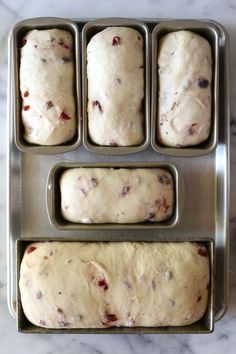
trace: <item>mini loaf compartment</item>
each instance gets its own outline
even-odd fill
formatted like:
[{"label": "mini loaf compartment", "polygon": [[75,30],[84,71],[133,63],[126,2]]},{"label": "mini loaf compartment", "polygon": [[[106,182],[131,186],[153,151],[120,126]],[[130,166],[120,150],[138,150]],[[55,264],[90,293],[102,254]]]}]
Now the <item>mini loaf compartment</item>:
[{"label": "mini loaf compartment", "polygon": [[[111,19],[104,19],[87,22],[82,31],[82,84],[83,116],[83,144],[88,151],[101,154],[114,155],[121,155],[134,153],[142,151],[148,147],[150,143],[150,73],[149,69],[150,65],[149,58],[150,53],[149,38],[149,30],[147,26],[144,22],[132,19],[113,18]],[[144,66],[144,100],[143,98],[144,106],[144,120],[143,124],[144,132],[144,140],[140,145],[128,146],[118,146],[114,147],[98,145],[91,140],[89,136],[88,127],[87,100],[88,100],[87,69],[87,46],[91,38],[97,33],[111,26],[128,27],[136,29],[143,36]]]},{"label": "mini loaf compartment", "polygon": [[[11,52],[14,59],[13,62],[13,78],[14,88],[13,109],[14,133],[15,143],[20,151],[33,154],[53,154],[64,153],[75,149],[80,145],[82,133],[81,130],[81,100],[80,77],[80,58],[79,35],[79,31],[76,24],[72,21],[66,19],[54,18],[48,18],[38,18],[21,21],[14,26],[11,36]],[[23,135],[24,128],[21,119],[21,111],[22,103],[20,89],[20,79],[19,75],[20,71],[20,50],[22,39],[26,33],[34,29],[53,29],[56,28],[66,30],[72,34],[74,47],[74,96],[75,104],[76,126],[75,136],[72,140],[63,144],[50,146],[31,144],[24,140]]]},{"label": "mini loaf compartment", "polygon": [[[191,157],[209,154],[215,150],[218,142],[219,116],[219,56],[219,35],[217,27],[209,21],[187,20],[173,20],[171,21],[164,21],[157,24],[154,28],[152,34],[152,82],[151,121],[151,143],[154,150],[159,153],[172,156]],[[181,30],[188,30],[196,33],[207,39],[211,46],[212,52],[212,93],[211,116],[211,128],[209,136],[207,140],[198,145],[179,148],[169,147],[162,144],[158,141],[157,128],[158,121],[157,120],[158,114],[157,110],[158,100],[158,72],[157,74],[158,66],[157,60],[158,54],[158,44],[161,37],[168,33]]]},{"label": "mini loaf compartment", "polygon": [[[164,162],[148,163],[133,163],[131,168],[129,163],[60,163],[51,168],[47,181],[47,211],[50,222],[53,227],[59,230],[85,230],[94,229],[94,230],[103,229],[166,229],[175,227],[179,223],[184,203],[184,182],[182,174],[177,165],[172,163],[162,161]],[[129,169],[144,168],[162,168],[167,170],[172,174],[174,189],[174,208],[171,217],[167,220],[160,222],[145,222],[125,224],[113,223],[75,223],[65,220],[61,215],[61,195],[59,182],[62,172],[71,168],[81,168],[79,167],[90,168],[125,168]]]},{"label": "mini loaf compartment", "polygon": [[[208,238],[203,239],[199,238],[183,237],[182,239],[178,239],[172,238],[167,241],[172,242],[194,242],[204,244],[208,251],[209,256],[210,274],[210,285],[207,308],[203,317],[195,323],[185,326],[152,327],[114,327],[98,329],[91,329],[87,328],[77,329],[66,328],[56,329],[39,327],[29,322],[23,311],[19,286],[20,272],[20,265],[26,248],[29,243],[36,242],[60,241],[67,242],[77,242],[81,241],[79,236],[75,238],[59,238],[55,237],[51,238],[37,238],[33,237],[29,239],[22,238],[17,240],[17,272],[16,276],[17,280],[17,327],[19,332],[31,334],[47,334],[51,333],[66,334],[144,334],[192,334],[209,333],[213,332],[214,326],[214,290],[215,268],[215,261],[214,242],[212,239]],[[109,236],[104,236],[104,240],[101,242],[110,242]],[[145,237],[145,242],[151,242],[158,241],[151,237],[148,241]],[[162,239],[157,242],[166,242],[166,240]],[[87,239],[83,239],[82,241],[89,241],[89,236]],[[93,241],[97,242],[96,237]],[[138,240],[141,242],[144,240],[140,239]]]}]

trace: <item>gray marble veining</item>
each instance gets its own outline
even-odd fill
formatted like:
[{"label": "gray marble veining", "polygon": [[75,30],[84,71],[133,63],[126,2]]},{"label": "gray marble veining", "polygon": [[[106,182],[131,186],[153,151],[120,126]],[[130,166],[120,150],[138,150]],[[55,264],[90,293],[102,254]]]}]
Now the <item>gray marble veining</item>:
[{"label": "gray marble veining", "polygon": [[[45,0],[35,1],[21,0],[0,1],[0,128],[0,241],[0,328],[1,354],[25,353],[44,354],[72,354],[76,353],[91,354],[106,354],[115,353],[130,354],[153,353],[192,354],[199,353],[218,354],[222,353],[231,354],[235,353],[236,338],[235,334],[236,324],[236,279],[235,275],[236,261],[236,240],[234,236],[236,231],[236,203],[234,199],[236,188],[234,181],[236,177],[236,40],[236,0],[176,0],[170,1],[162,0],[138,0],[134,1],[122,0],[79,1],[73,0],[69,1]],[[228,311],[224,318],[215,327],[215,333],[208,335],[85,335],[24,335],[17,333],[15,321],[8,312],[6,301],[6,227],[5,192],[6,179],[5,175],[6,153],[6,106],[7,70],[7,39],[9,31],[13,24],[24,18],[40,16],[78,17],[106,17],[113,16],[134,17],[207,18],[213,19],[222,23],[228,32],[231,44],[230,66],[231,126],[231,193],[230,272],[230,303]]]}]

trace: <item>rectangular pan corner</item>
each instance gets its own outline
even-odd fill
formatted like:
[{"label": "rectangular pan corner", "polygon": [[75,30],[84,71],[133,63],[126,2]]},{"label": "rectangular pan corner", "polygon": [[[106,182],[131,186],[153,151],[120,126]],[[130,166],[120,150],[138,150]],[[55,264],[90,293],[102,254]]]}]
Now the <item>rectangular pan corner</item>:
[{"label": "rectangular pan corner", "polygon": [[[72,20],[50,17],[45,17],[43,18],[36,18],[24,20],[16,24],[12,30],[11,34],[11,51],[10,55],[14,58],[12,66],[13,80],[13,115],[12,119],[14,120],[14,137],[17,148],[21,151],[26,153],[48,155],[68,152],[77,148],[81,142],[81,100],[80,77],[80,54],[79,31],[77,25]],[[29,31],[35,29],[51,29],[54,28],[58,28],[66,30],[72,34],[74,43],[74,60],[75,74],[74,83],[75,101],[77,121],[76,135],[71,141],[60,145],[52,146],[43,146],[31,144],[27,142],[23,139],[23,127],[21,121],[21,103],[19,70],[20,68],[20,55],[19,50],[22,37]]]},{"label": "rectangular pan corner", "polygon": [[[83,103],[83,144],[88,151],[101,154],[112,155],[123,155],[140,152],[144,150],[149,146],[150,142],[150,87],[149,53],[150,49],[149,44],[149,30],[147,26],[144,22],[135,19],[115,18],[108,19],[101,19],[87,22],[82,31],[82,89],[83,95],[82,99]],[[133,28],[139,31],[143,35],[144,43],[144,60],[145,64],[144,91],[144,140],[142,144],[135,146],[129,146],[125,147],[119,146],[117,147],[101,146],[94,144],[89,137],[88,127],[87,104],[87,45],[92,36],[109,26],[125,26]]]},{"label": "rectangular pan corner", "polygon": [[[216,148],[218,143],[219,117],[219,32],[216,26],[210,21],[188,20],[171,20],[169,21],[164,21],[157,24],[154,28],[152,34],[152,83],[151,118],[151,144],[154,150],[161,154],[179,157],[190,157],[206,155],[212,153]],[[158,84],[157,75],[157,70],[158,42],[162,35],[171,32],[180,30],[188,30],[199,34],[208,40],[211,46],[213,59],[212,78],[212,102],[211,125],[211,131],[208,139],[204,142],[196,146],[194,146],[179,148],[168,147],[163,145],[158,142],[157,131],[157,96],[158,98],[157,89]]]}]

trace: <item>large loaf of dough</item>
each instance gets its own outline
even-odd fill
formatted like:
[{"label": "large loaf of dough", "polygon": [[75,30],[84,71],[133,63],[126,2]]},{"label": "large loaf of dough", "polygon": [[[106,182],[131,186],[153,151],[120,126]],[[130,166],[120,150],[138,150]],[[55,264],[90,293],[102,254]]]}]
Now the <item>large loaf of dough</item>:
[{"label": "large loaf of dough", "polygon": [[173,180],[171,174],[167,170],[156,168],[145,169],[143,168],[134,169],[88,168],[75,168],[73,169],[67,169],[62,175],[60,179],[61,199],[61,210],[63,218],[72,222],[85,223],[136,223],[145,221],[150,222],[158,222],[169,218],[173,212],[174,202],[174,195]]},{"label": "large loaf of dough", "polygon": [[162,37],[160,42],[159,49],[158,63],[159,67],[159,91],[158,114],[158,138],[161,143],[167,146],[174,147],[180,147],[196,145],[206,140],[209,136],[211,125],[211,91],[212,69],[212,60],[211,47],[207,40],[197,34],[183,30],[184,31],[172,32]]},{"label": "large loaf of dough", "polygon": [[22,98],[22,122],[24,126],[24,138],[27,142],[40,145],[56,145],[61,144],[70,140],[74,137],[76,126],[76,119],[74,95],[74,70],[73,47],[73,39],[70,32],[58,29],[52,29],[50,30],[33,30],[27,33],[23,40],[21,51],[20,72],[20,87]]},{"label": "large loaf of dough", "polygon": [[109,27],[93,36],[87,47],[87,68],[88,90],[88,122],[89,134],[92,141],[99,145],[116,146],[127,146],[136,145],[142,143],[144,136],[143,130],[144,116],[142,101],[144,97],[144,62],[143,39],[141,34],[135,29],[123,27]]},{"label": "large loaf of dough", "polygon": [[209,259],[205,246],[194,243],[113,243],[44,242],[31,244],[27,247],[21,264],[19,285],[23,310],[29,321],[38,326],[49,328],[101,328],[115,326],[179,326],[192,324],[200,319],[204,314],[208,300],[209,278]]}]

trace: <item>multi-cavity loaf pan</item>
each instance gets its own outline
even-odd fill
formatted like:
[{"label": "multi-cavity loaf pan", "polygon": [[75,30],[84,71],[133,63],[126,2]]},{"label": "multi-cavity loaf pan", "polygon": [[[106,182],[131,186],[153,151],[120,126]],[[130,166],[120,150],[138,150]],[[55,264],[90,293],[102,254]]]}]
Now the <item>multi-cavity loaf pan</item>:
[{"label": "multi-cavity loaf pan", "polygon": [[[229,78],[228,68],[229,54],[227,34],[221,25],[212,21],[144,19],[143,20],[109,19],[92,21],[81,19],[67,20],[51,18],[40,18],[22,21],[14,27],[9,39],[8,133],[9,138],[7,199],[8,209],[8,302],[10,312],[17,318],[19,331],[28,333],[208,333],[213,330],[214,322],[224,316],[228,302],[228,257],[229,159]],[[208,307],[202,320],[190,326],[180,327],[148,328],[113,328],[94,330],[68,330],[64,329],[56,330],[40,328],[30,324],[25,317],[22,310],[18,285],[19,267],[25,247],[28,243],[36,241],[54,241],[142,241],[146,242],[161,241],[182,241],[203,242],[208,248],[211,266],[211,283]],[[87,133],[86,92],[86,44],[93,34],[109,25],[130,26],[139,30],[144,39],[145,71],[145,140],[142,145],[128,148],[118,147],[102,147],[91,144]],[[80,166],[111,167],[115,168],[124,167],[130,168],[141,167],[161,167],[169,169],[173,176],[176,196],[175,201],[175,211],[171,219],[162,223],[121,225],[117,224],[89,225],[68,223],[60,217],[60,196],[58,192],[58,177],[65,168]],[[74,140],[63,145],[51,147],[31,145],[25,142],[22,137],[22,127],[20,122],[21,104],[19,88],[19,49],[21,40],[26,32],[34,28],[54,28],[62,28],[70,31],[74,37],[75,57],[75,95],[77,100],[78,124],[78,131]],[[205,143],[193,148],[173,149],[161,146],[156,139],[156,114],[157,94],[156,55],[158,48],[158,38],[167,31],[187,29],[203,35],[211,43],[213,56],[212,117],[212,128],[210,137]],[[148,146],[151,140],[153,149]],[[138,154],[130,155],[131,151]],[[83,137],[83,147],[81,143]]]},{"label": "multi-cavity loaf pan", "polygon": [[[37,154],[54,154],[67,152],[78,148],[83,136],[83,144],[88,151],[108,155],[120,155],[140,152],[148,148],[150,141],[155,151],[159,153],[174,156],[186,156],[190,157],[208,154],[215,150],[218,140],[218,115],[219,73],[219,32],[216,25],[211,22],[192,20],[180,20],[164,21],[151,26],[147,22],[131,19],[104,19],[86,22],[84,26],[73,21],[63,19],[51,18],[37,18],[35,19],[25,20],[17,24],[12,31],[12,43],[11,54],[14,58],[13,67],[14,98],[13,101],[14,108],[15,138],[15,145],[23,152],[27,152]],[[144,41],[144,102],[144,139],[142,143],[136,146],[119,147],[100,146],[93,143],[89,137],[88,129],[87,106],[87,77],[86,70],[87,62],[86,49],[91,37],[108,26],[124,26],[134,28],[140,32]],[[74,39],[74,51],[75,73],[74,91],[77,104],[77,133],[74,139],[70,142],[56,146],[40,146],[27,143],[23,138],[23,127],[21,121],[21,103],[19,83],[20,50],[22,39],[27,32],[35,28],[42,29],[54,28],[61,28],[70,31]],[[157,56],[159,39],[165,33],[184,29],[189,30],[199,34],[206,38],[210,43],[212,50],[213,63],[211,132],[209,138],[204,142],[195,147],[175,148],[166,147],[158,143],[157,132],[157,100],[158,96],[157,89]]]}]

